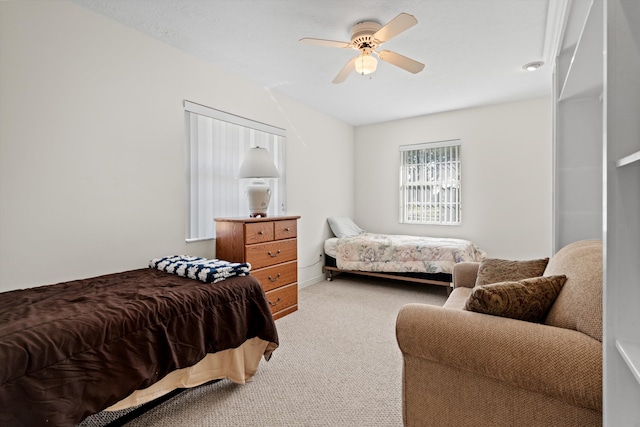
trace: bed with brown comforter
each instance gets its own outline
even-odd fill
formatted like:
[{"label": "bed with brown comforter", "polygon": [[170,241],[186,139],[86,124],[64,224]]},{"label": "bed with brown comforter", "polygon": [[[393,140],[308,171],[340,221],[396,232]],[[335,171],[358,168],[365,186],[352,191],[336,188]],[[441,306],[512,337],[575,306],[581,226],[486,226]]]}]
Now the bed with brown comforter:
[{"label": "bed with brown comforter", "polygon": [[33,288],[0,293],[0,426],[73,426],[89,415],[107,408],[138,390],[151,386],[170,373],[196,364],[208,355],[239,347],[252,338],[265,341],[263,356],[267,361],[278,344],[278,336],[268,303],[259,282],[254,276],[233,277],[214,284],[202,282],[147,268],[98,277]]}]

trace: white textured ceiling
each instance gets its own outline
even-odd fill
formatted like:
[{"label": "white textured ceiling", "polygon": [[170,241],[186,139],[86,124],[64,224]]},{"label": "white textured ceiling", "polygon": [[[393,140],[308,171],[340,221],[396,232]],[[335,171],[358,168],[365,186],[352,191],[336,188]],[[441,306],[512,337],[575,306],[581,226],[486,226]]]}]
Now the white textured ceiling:
[{"label": "white textured ceiling", "polygon": [[[226,70],[245,77],[270,90],[279,92],[311,107],[356,126],[433,113],[546,95],[551,93],[552,58],[555,54],[565,0],[175,0],[72,0],[77,3],[169,44],[207,60]],[[353,74],[342,84],[331,84],[336,74],[358,52],[354,50],[304,45],[297,41],[304,36],[350,42],[352,25],[365,20],[374,20],[384,25],[402,11],[416,16],[418,24],[385,43],[383,47],[427,64],[423,72],[415,75],[381,61],[372,77]],[[521,66],[531,61],[544,61],[546,65],[534,72],[525,72]]]}]

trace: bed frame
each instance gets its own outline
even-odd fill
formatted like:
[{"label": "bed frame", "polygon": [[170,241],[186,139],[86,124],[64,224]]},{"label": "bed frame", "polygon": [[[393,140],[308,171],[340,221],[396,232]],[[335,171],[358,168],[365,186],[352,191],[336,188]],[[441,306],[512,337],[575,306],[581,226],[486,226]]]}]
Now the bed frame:
[{"label": "bed frame", "polygon": [[325,264],[323,268],[327,281],[332,281],[335,273],[346,273],[387,279],[408,282],[445,286],[450,292],[452,285],[452,275],[445,273],[419,273],[389,272],[378,272],[347,270],[342,270],[338,268],[335,258],[325,254]]}]

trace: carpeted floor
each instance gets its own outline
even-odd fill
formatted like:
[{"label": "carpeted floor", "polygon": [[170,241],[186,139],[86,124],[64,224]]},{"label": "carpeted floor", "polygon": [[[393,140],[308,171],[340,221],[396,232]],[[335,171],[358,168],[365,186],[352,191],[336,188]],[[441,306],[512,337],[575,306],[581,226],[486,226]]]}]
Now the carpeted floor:
[{"label": "carpeted floor", "polygon": [[[299,290],[299,311],[276,321],[281,344],[269,362],[262,361],[257,373],[251,382],[241,386],[224,380],[185,391],[126,424],[127,427],[272,426],[402,426],[401,391],[402,358],[395,339],[395,318],[403,304],[415,302],[442,306],[448,295],[444,287],[396,282],[342,275],[331,282],[324,281]],[[124,413],[99,413],[85,420],[80,427],[104,426]]]}]

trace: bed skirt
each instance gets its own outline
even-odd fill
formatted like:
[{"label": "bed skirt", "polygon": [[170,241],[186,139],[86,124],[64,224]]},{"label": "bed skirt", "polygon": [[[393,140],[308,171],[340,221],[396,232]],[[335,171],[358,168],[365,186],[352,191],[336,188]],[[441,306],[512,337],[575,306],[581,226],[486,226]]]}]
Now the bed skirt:
[{"label": "bed skirt", "polygon": [[144,404],[159,398],[177,389],[195,387],[217,379],[227,379],[238,384],[243,384],[249,381],[257,371],[260,360],[270,346],[273,352],[274,344],[256,337],[246,340],[240,347],[220,351],[206,356],[199,362],[193,366],[176,370],[168,374],[161,380],[147,388],[135,391],[124,399],[105,409],[107,411],[117,411]]}]

